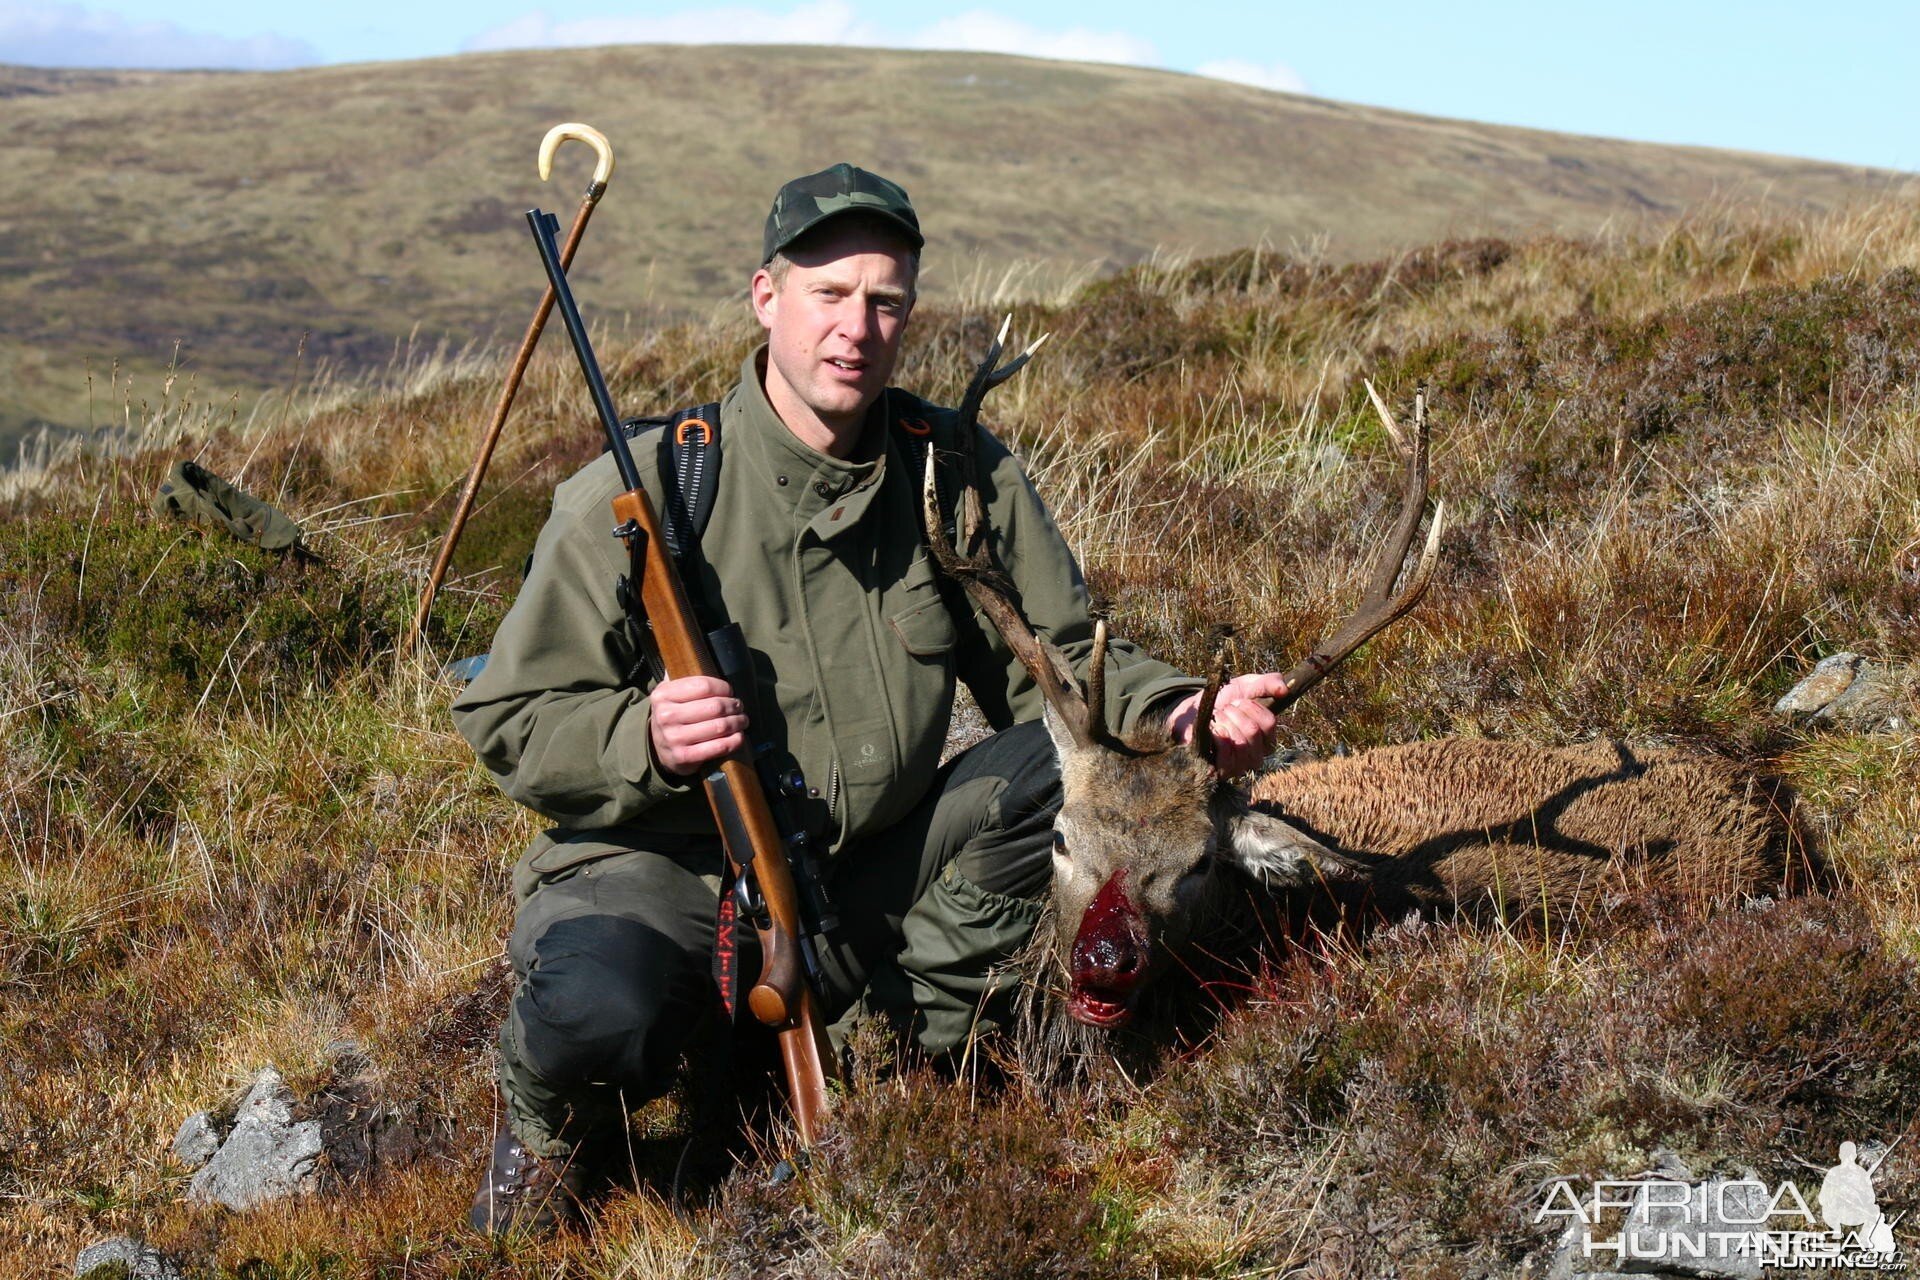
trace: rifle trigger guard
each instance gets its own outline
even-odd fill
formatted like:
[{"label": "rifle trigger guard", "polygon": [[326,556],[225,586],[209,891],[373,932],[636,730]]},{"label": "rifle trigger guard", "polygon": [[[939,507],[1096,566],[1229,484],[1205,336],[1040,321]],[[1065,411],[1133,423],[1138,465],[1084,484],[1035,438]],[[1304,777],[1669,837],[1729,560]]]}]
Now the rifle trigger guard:
[{"label": "rifle trigger guard", "polygon": [[764,929],[772,926],[767,906],[750,868],[746,868],[735,880],[732,890],[740,917],[749,921],[757,928]]}]

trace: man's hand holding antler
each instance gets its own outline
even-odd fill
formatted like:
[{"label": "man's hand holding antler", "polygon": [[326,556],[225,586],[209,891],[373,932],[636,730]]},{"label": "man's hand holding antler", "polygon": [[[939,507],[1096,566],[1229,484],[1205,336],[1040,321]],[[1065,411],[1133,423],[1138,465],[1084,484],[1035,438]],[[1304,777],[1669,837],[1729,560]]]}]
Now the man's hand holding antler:
[{"label": "man's hand holding antler", "polygon": [[[1221,685],[1212,711],[1211,722],[1215,752],[1213,761],[1222,776],[1233,777],[1259,767],[1273,747],[1277,718],[1263,700],[1280,697],[1290,689],[1285,677],[1277,672],[1239,675]],[[1191,743],[1198,709],[1205,695],[1197,692],[1178,704],[1167,719],[1168,731],[1176,743]]]}]

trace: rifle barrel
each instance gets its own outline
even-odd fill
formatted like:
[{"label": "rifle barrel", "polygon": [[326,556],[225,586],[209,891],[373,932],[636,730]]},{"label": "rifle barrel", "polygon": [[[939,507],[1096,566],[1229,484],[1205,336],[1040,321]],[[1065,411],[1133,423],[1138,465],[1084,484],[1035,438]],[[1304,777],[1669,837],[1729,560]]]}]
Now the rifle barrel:
[{"label": "rifle barrel", "polygon": [[553,215],[534,207],[526,215],[538,246],[541,258],[583,374],[587,382],[625,488],[630,491],[640,489],[641,481],[625,435],[566,276],[555,235],[559,223]]}]

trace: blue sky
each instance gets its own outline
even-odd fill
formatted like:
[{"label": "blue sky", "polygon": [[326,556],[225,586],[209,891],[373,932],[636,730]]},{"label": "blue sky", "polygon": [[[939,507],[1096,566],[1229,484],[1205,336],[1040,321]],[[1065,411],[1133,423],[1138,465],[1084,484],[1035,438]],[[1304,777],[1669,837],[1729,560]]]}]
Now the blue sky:
[{"label": "blue sky", "polygon": [[436,56],[479,49],[621,42],[740,40],[980,49],[1156,66],[1425,113],[1619,137],[1726,147],[1920,171],[1920,75],[1911,66],[1920,42],[1920,0],[1715,4],[1646,0],[1571,5],[1542,0],[1384,0],[1368,5],[1142,0],[918,3],[876,0],[747,0],[703,7],[669,0],[336,0],[272,7],[248,0],[0,0],[0,62],[77,66],[215,66],[257,68]]}]

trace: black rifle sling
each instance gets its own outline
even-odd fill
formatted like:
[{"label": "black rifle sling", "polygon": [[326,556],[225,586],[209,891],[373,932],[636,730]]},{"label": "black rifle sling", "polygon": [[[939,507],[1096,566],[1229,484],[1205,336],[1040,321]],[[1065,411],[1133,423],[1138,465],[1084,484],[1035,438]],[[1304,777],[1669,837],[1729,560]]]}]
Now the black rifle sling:
[{"label": "black rifle sling", "polygon": [[670,550],[684,579],[690,576],[689,552],[696,547],[711,515],[718,481],[720,406],[716,401],[668,414],[630,419],[622,423],[623,433],[632,441],[656,431],[662,483],[661,506],[664,531]]},{"label": "black rifle sling", "polygon": [[662,442],[662,474],[666,491],[665,535],[684,579],[694,567],[693,557],[711,517],[718,486],[720,403],[713,402],[680,411],[671,418]]},{"label": "black rifle sling", "polygon": [[[712,512],[719,467],[719,403],[713,402],[666,415],[629,419],[621,424],[623,433],[632,441],[656,432],[662,492],[660,505],[663,533],[683,582],[697,582],[698,543]],[[641,572],[641,548],[633,542],[631,573],[617,584],[617,595],[641,659],[627,679],[638,688],[649,670],[656,681],[665,677],[651,635],[651,625],[641,609],[633,585]],[[709,619],[700,617],[702,628],[709,627]]]}]

